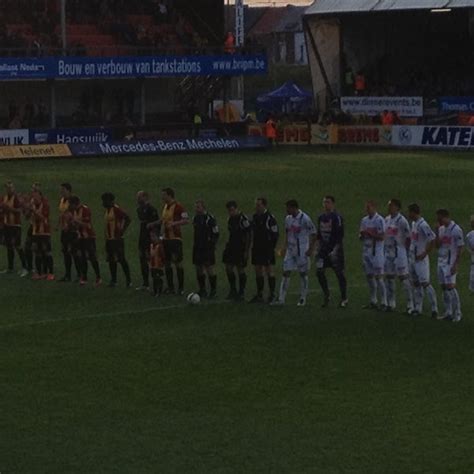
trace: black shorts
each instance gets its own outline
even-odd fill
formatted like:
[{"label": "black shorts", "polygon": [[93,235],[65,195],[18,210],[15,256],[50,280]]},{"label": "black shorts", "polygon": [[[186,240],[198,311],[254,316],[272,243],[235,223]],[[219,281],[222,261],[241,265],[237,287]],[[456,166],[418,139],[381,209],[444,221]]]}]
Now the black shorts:
[{"label": "black shorts", "polygon": [[4,238],[6,246],[12,248],[20,247],[22,238],[22,231],[21,227],[9,226],[4,227]]},{"label": "black shorts", "polygon": [[149,240],[139,240],[138,248],[140,261],[141,260],[149,260],[150,255],[150,251],[151,241]]},{"label": "black shorts", "polygon": [[177,263],[181,263],[183,260],[183,244],[181,240],[174,239],[172,240],[165,240],[163,241],[165,257],[167,264]]},{"label": "black shorts", "polygon": [[264,247],[260,248],[255,246],[252,250],[252,265],[257,266],[262,266],[266,267],[275,265],[276,261],[275,256],[275,249],[271,247]]},{"label": "black shorts", "polygon": [[151,274],[153,278],[162,278],[164,275],[165,274],[163,269],[155,268],[151,268],[153,269],[150,269]]},{"label": "black shorts", "polygon": [[48,235],[33,235],[31,238],[33,252],[42,254],[45,253],[50,253],[52,249],[51,242],[51,237]]},{"label": "black shorts", "polygon": [[112,240],[106,240],[106,250],[107,262],[117,262],[125,259],[125,247],[123,239],[116,239]]},{"label": "black shorts", "polygon": [[0,245],[4,245],[5,243],[5,234],[3,226],[1,229],[0,227]]},{"label": "black shorts", "polygon": [[234,266],[245,268],[247,265],[247,257],[245,249],[241,247],[234,247],[230,245],[227,245],[223,253],[223,258],[222,260],[225,265]]},{"label": "black shorts", "polygon": [[92,238],[86,239],[77,239],[76,244],[75,242],[74,248],[79,255],[84,258],[92,260],[96,259],[96,239]]},{"label": "black shorts", "polygon": [[331,268],[335,271],[344,271],[345,267],[345,257],[343,251],[337,251],[339,252],[334,252],[329,255],[322,257],[318,255],[316,258],[316,269],[324,269]]},{"label": "black shorts", "polygon": [[202,249],[198,248],[193,248],[193,264],[197,266],[211,266],[215,265],[215,248]]},{"label": "black shorts", "polygon": [[62,231],[61,234],[61,244],[62,252],[65,253],[71,253],[75,246],[78,239],[77,233],[75,232]]}]

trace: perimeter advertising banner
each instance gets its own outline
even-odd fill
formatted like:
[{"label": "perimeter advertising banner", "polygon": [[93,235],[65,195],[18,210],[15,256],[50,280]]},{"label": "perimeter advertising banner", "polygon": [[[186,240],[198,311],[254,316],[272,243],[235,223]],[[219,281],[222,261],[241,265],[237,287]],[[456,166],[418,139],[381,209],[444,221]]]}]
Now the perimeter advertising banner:
[{"label": "perimeter advertising banner", "polygon": [[237,151],[260,149],[268,148],[268,141],[263,137],[237,137],[235,138],[210,138],[167,140],[139,140],[127,142],[87,143],[58,144],[46,145],[6,146],[0,147],[0,160],[52,158],[102,156],[140,155],[145,154],[158,155],[178,153],[191,153]]},{"label": "perimeter advertising banner", "polygon": [[[311,127],[306,123],[293,123],[277,127],[277,136],[276,143],[284,145],[307,145],[311,143]],[[254,125],[249,125],[248,130],[248,135],[252,137],[265,137],[265,124],[256,124]]]},{"label": "perimeter advertising banner", "polygon": [[0,146],[21,145],[25,145],[29,144],[29,130],[25,129],[14,129],[10,130],[0,130]]},{"label": "perimeter advertising banner", "polygon": [[373,97],[355,96],[353,97],[341,97],[340,102],[341,110],[346,113],[353,115],[360,115],[375,116],[380,115],[384,110],[394,111],[401,117],[423,117],[423,97]]},{"label": "perimeter advertising banner", "polygon": [[29,144],[62,144],[85,143],[105,143],[113,140],[113,132],[111,128],[98,128],[64,128],[47,130],[45,129],[33,129],[29,130]]},{"label": "perimeter advertising banner", "polygon": [[70,148],[66,145],[28,145],[24,146],[4,146],[0,147],[0,160],[32,159],[47,158],[52,158],[54,157],[59,158],[72,156]]},{"label": "perimeter advertising banner", "polygon": [[[356,145],[387,146],[391,145],[391,127],[375,126],[349,126],[327,125],[313,124],[309,126],[305,123],[294,123],[279,127],[277,135],[277,143],[283,145],[332,145],[337,144]],[[265,136],[265,124],[249,125],[248,132],[250,136]]]},{"label": "perimeter advertising banner", "polygon": [[317,124],[313,124],[311,127],[311,144],[322,145],[329,145],[337,143],[337,125],[330,125],[326,126]]},{"label": "perimeter advertising banner", "polygon": [[71,144],[69,146],[74,156],[110,156],[152,154],[157,155],[179,153],[218,152],[258,149],[265,149],[268,145],[268,141],[262,137],[238,137],[234,138],[210,138],[167,140],[142,140],[126,142],[118,142],[94,144]]},{"label": "perimeter advertising banner", "polygon": [[186,56],[108,57],[60,57],[38,58],[0,58],[0,80],[35,79],[54,79],[74,80],[79,79],[164,77],[222,75],[255,75],[266,74],[268,66],[266,54],[224,54],[223,55],[207,56],[200,55]]},{"label": "perimeter advertising banner", "polygon": [[474,127],[448,126],[394,126],[392,133],[392,144],[396,146],[407,147],[422,147],[445,148],[450,148],[469,149],[474,148]]},{"label": "perimeter advertising banner", "polygon": [[392,143],[392,126],[337,126],[337,138],[336,143],[344,145],[383,146],[390,146]]},{"label": "perimeter advertising banner", "polygon": [[451,112],[458,113],[463,113],[474,114],[474,97],[470,96],[466,96],[462,97],[441,97],[438,99],[439,105],[439,111],[447,113]]}]

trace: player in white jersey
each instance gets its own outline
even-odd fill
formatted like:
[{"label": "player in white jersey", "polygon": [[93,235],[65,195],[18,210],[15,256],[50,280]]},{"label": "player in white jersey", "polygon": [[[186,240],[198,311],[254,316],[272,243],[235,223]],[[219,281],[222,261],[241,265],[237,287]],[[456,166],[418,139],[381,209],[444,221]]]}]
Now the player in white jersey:
[{"label": "player in white jersey", "polygon": [[377,293],[379,293],[381,305],[380,309],[387,310],[387,299],[386,288],[384,278],[384,266],[385,262],[384,255],[385,221],[383,217],[377,213],[376,203],[370,199],[366,204],[366,211],[367,215],[361,220],[360,227],[359,237],[363,244],[363,266],[365,271],[370,293],[370,304],[364,308],[378,309],[378,297]]},{"label": "player in white jersey", "polygon": [[409,255],[410,276],[414,287],[414,306],[413,317],[422,314],[424,295],[426,293],[430,302],[432,317],[436,318],[438,315],[438,307],[436,293],[430,282],[430,267],[429,254],[433,249],[436,236],[429,225],[421,215],[419,204],[411,204],[408,208],[409,219],[412,221],[411,234],[411,239]]},{"label": "player in white jersey", "polygon": [[474,293],[474,215],[472,215],[470,220],[471,228],[472,230],[468,233],[466,237],[466,241],[467,247],[471,255],[470,277],[469,284],[469,290]]},{"label": "player in white jersey", "polygon": [[388,204],[388,210],[389,214],[385,219],[386,228],[384,245],[385,263],[385,274],[386,280],[388,308],[390,312],[396,308],[396,286],[395,282],[397,275],[406,294],[407,306],[407,313],[410,314],[413,310],[413,295],[411,283],[409,277],[408,250],[410,243],[410,227],[408,221],[401,213],[401,202],[397,199],[391,199]]},{"label": "player in white jersey", "polygon": [[293,271],[299,271],[301,282],[300,298],[297,306],[305,306],[309,287],[308,273],[310,269],[310,264],[316,243],[317,231],[315,226],[310,217],[299,209],[299,204],[295,200],[291,200],[286,203],[287,216],[285,222],[286,234],[284,248],[281,252],[285,254],[283,265],[283,276],[280,288],[279,299],[273,304],[280,305],[285,303],[290,281],[290,276]]},{"label": "player in white jersey", "polygon": [[460,258],[464,247],[464,236],[461,227],[454,222],[450,217],[449,211],[445,209],[439,209],[436,214],[439,226],[437,233],[436,245],[438,249],[438,279],[443,291],[443,296],[445,313],[437,319],[444,319],[459,322],[462,318],[460,298],[456,286],[456,280]]}]

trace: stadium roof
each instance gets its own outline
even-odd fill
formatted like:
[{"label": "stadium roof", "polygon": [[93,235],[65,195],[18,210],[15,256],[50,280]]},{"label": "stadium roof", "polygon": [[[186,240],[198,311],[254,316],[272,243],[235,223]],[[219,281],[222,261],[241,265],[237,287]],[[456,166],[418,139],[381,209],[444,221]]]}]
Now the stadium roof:
[{"label": "stadium roof", "polygon": [[285,9],[286,10],[279,23],[275,28],[275,32],[279,33],[292,32],[296,32],[303,31],[303,18],[305,11],[307,7],[301,6],[288,5]]},{"label": "stadium roof", "polygon": [[435,9],[464,8],[474,8],[474,0],[317,0],[306,10],[306,15],[319,15],[339,13],[349,13],[391,11]]},{"label": "stadium roof", "polygon": [[268,35],[276,31],[276,28],[281,21],[286,11],[286,8],[278,7],[274,8],[267,8],[265,12],[255,24],[249,33],[249,35],[253,36],[257,36]]}]

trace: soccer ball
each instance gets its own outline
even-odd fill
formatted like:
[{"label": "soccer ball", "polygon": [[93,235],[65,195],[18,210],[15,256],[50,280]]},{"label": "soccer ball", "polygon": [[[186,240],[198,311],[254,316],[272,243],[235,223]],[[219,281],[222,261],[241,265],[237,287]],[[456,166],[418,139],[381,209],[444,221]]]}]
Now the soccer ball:
[{"label": "soccer ball", "polygon": [[188,303],[192,305],[196,305],[200,304],[201,300],[200,296],[196,293],[192,293],[188,295],[187,299]]}]

